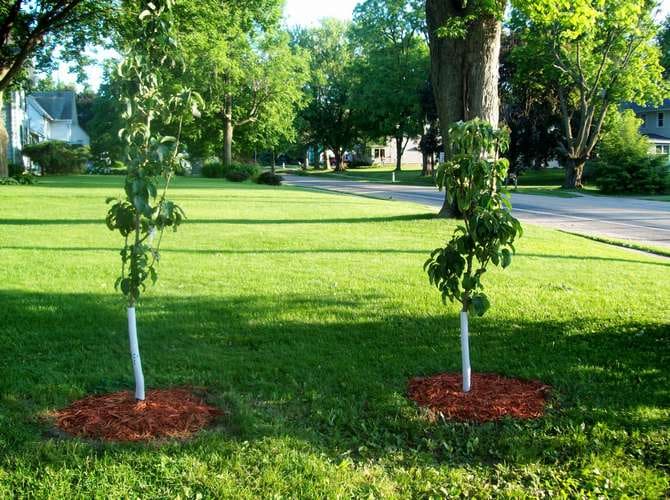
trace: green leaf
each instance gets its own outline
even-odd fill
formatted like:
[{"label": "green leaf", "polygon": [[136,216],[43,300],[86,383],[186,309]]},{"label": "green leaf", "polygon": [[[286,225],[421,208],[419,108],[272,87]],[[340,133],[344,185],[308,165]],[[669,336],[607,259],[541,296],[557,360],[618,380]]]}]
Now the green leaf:
[{"label": "green leaf", "polygon": [[482,318],[490,308],[491,305],[488,298],[485,294],[480,294],[472,296],[470,303],[470,312]]}]

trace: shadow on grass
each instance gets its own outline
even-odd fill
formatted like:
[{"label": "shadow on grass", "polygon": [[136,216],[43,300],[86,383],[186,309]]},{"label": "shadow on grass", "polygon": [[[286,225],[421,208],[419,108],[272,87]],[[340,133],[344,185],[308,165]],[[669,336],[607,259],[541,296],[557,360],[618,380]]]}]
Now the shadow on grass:
[{"label": "shadow on grass", "polygon": [[[251,249],[246,250],[218,249],[205,250],[181,248],[163,248],[162,253],[168,254],[172,253],[179,254],[208,255],[255,255],[320,254],[411,254],[428,256],[433,249],[390,249],[376,248],[372,249],[358,248],[340,249],[318,248],[276,249],[272,250],[262,249],[257,250]],[[645,261],[641,260],[606,257],[540,254],[526,253],[521,252],[517,256],[518,258],[557,259],[592,261],[597,261],[670,267],[670,262],[662,259],[652,259]],[[111,252],[118,253],[118,249],[110,247],[77,247],[35,246],[13,246],[0,246],[0,250],[78,252]]]},{"label": "shadow on grass", "polygon": [[[334,457],[346,455],[363,460],[405,453],[408,462],[467,464],[561,462],[626,445],[633,431],[641,433],[665,428],[669,423],[663,411],[670,400],[670,332],[666,324],[637,324],[604,325],[587,319],[564,322],[511,322],[494,318],[473,320],[472,358],[476,370],[527,379],[539,379],[555,387],[555,398],[546,418],[533,422],[506,422],[479,426],[443,422],[432,424],[404,396],[407,382],[413,376],[459,370],[460,359],[456,312],[440,317],[399,315],[392,304],[379,307],[379,297],[372,296],[342,301],[326,297],[241,295],[233,297],[146,298],[138,312],[138,321],[147,381],[150,387],[189,385],[208,388],[216,395],[235,402],[235,435],[210,436],[206,439],[254,439],[292,435]],[[130,360],[127,353],[124,306],[120,298],[108,295],[40,294],[0,290],[0,321],[3,337],[0,372],[3,382],[0,402],[7,423],[0,428],[0,441],[13,443],[11,453],[31,446],[45,429],[36,417],[47,409],[63,406],[85,394],[126,389],[132,386]],[[609,433],[593,444],[593,436],[604,429]]]},{"label": "shadow on grass", "polygon": [[[307,219],[189,219],[189,223],[193,224],[210,225],[273,225],[296,224],[345,224],[397,222],[408,222],[433,219],[437,219],[435,214],[413,214],[409,215],[374,217],[349,218]],[[0,225],[24,226],[31,225],[76,225],[99,224],[104,223],[104,218],[98,219],[0,219]]]}]

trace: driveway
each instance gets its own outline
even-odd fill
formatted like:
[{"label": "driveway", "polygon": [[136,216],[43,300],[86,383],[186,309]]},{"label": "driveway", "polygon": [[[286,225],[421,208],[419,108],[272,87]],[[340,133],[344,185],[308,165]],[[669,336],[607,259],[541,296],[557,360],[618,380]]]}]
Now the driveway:
[{"label": "driveway", "polygon": [[[515,216],[525,222],[585,235],[606,237],[653,246],[670,248],[670,203],[619,197],[610,197],[585,195],[575,198],[566,198],[535,195],[513,194],[512,198]],[[288,184],[301,187],[326,190],[390,200],[397,200],[418,203],[438,210],[442,205],[444,195],[435,188],[416,186],[409,186],[335,179],[331,178],[323,179],[289,175],[285,178]]]}]

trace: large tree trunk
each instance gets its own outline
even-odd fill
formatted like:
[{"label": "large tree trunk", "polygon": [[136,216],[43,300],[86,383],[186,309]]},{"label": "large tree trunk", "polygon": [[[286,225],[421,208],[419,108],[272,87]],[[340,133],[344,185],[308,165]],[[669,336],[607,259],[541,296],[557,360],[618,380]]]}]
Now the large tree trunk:
[{"label": "large tree trunk", "polygon": [[584,169],[586,161],[585,159],[569,159],[566,166],[566,176],[564,186],[565,189],[583,189],[583,181],[582,181]]},{"label": "large tree trunk", "polygon": [[404,137],[395,137],[396,145],[396,166],[395,171],[399,173],[402,169],[402,158],[404,151]]},{"label": "large tree trunk", "polygon": [[[478,118],[488,121],[496,128],[499,123],[499,96],[498,92],[500,51],[501,45],[501,22],[493,15],[484,16],[474,12],[477,1],[464,2],[460,0],[426,0],[426,12],[430,42],[433,88],[445,144],[447,144],[449,127],[456,122]],[[465,38],[446,38],[438,35],[439,28],[444,27],[450,19],[466,17],[475,14],[476,21],[470,22]],[[440,212],[440,216],[451,217],[456,215],[455,207],[445,198],[445,203]],[[449,153],[446,147],[447,158]]]},{"label": "large tree trunk", "polygon": [[429,174],[429,154],[426,152],[422,152],[422,176],[428,176]]},{"label": "large tree trunk", "polygon": [[4,102],[4,91],[0,91],[0,178],[9,176],[8,160],[9,136],[5,125]]},{"label": "large tree trunk", "polygon": [[224,114],[224,166],[229,167],[232,163],[232,149],[234,133],[234,127],[232,113],[232,97],[227,95],[226,100]]},{"label": "large tree trunk", "polygon": [[[342,172],[345,170],[344,166],[343,155],[343,149],[338,147],[333,150],[335,157],[335,171],[338,172]],[[329,160],[327,160],[327,163],[329,163]]]}]

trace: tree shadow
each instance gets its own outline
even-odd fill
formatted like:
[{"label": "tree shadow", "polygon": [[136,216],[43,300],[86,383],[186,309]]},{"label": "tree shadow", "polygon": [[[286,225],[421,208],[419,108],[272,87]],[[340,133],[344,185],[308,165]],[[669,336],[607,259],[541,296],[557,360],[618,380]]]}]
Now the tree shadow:
[{"label": "tree shadow", "polygon": [[[189,223],[193,224],[208,225],[283,225],[306,224],[357,224],[393,222],[409,222],[434,219],[437,217],[433,214],[413,214],[409,215],[373,217],[349,218],[303,219],[189,219]],[[104,223],[104,218],[98,219],[0,219],[0,225],[24,226],[33,225],[76,225],[99,224]]]},{"label": "tree shadow", "polygon": [[[539,379],[555,388],[548,415],[537,421],[472,425],[432,421],[404,397],[409,378],[460,369],[457,314],[415,316],[398,313],[392,304],[375,307],[373,316],[368,305],[381,303],[376,295],[342,300],[328,297],[243,295],[228,297],[147,297],[138,312],[140,339],[149,387],[189,385],[207,388],[222,401],[233,401],[234,433],[206,438],[250,440],[291,435],[334,457],[345,455],[361,461],[404,453],[408,462],[466,464],[563,462],[594,452],[588,440],[604,428],[611,433],[597,442],[603,450],[615,449],[632,433],[663,429],[670,423],[664,410],[670,402],[670,332],[666,324],[603,325],[595,321],[537,322],[479,319],[473,321],[472,358],[476,370],[526,379]],[[14,443],[11,454],[29,448],[45,428],[38,415],[90,393],[123,390],[132,386],[130,362],[127,352],[124,305],[117,296],[88,294],[42,294],[0,290],[0,323],[3,327],[3,349],[0,361],[0,376],[4,384],[0,402],[10,423],[0,428],[0,440]]]}]

